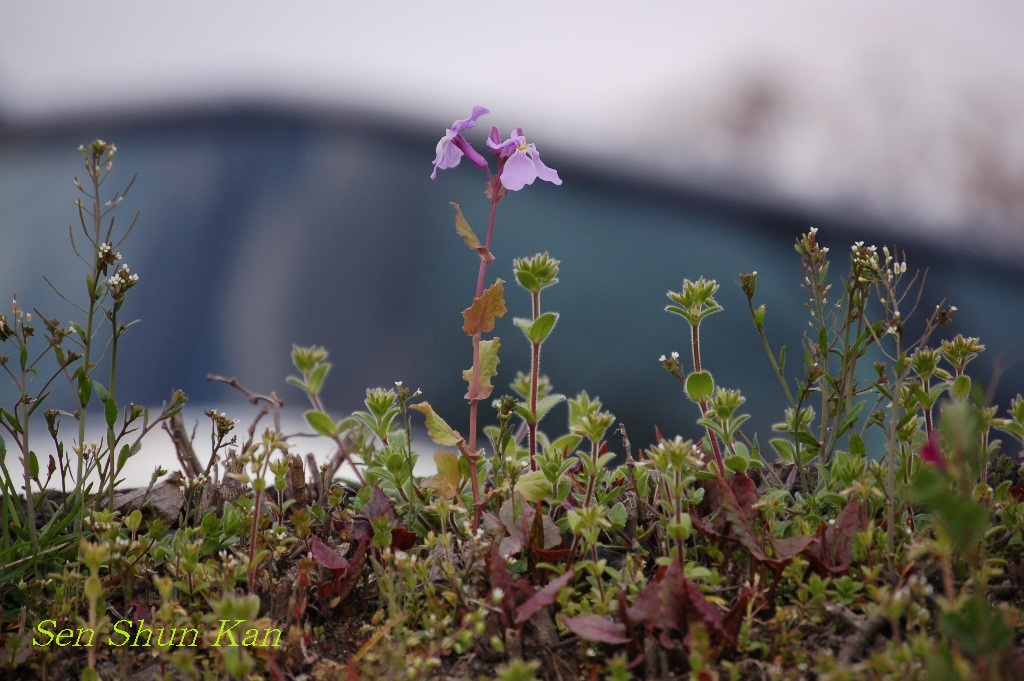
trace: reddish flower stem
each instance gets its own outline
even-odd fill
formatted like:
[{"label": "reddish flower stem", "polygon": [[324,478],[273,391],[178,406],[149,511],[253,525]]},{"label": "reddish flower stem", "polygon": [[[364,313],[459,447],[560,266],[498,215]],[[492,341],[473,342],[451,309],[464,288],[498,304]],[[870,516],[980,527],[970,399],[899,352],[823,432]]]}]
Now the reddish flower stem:
[{"label": "reddish flower stem", "polygon": [[[468,448],[472,455],[469,461],[472,487],[474,500],[474,515],[473,526],[474,532],[479,525],[480,511],[480,496],[476,474],[475,460],[477,449],[477,416],[479,399],[470,399],[470,417],[468,443]],[[493,234],[500,186],[496,178],[492,177],[488,168],[491,186],[491,206],[485,243],[486,253],[489,257]],[[477,332],[473,337],[473,360],[471,385],[476,385],[479,380],[480,367],[479,362],[481,333]],[[490,258],[481,255],[475,295],[475,299],[482,297],[486,268]]]}]

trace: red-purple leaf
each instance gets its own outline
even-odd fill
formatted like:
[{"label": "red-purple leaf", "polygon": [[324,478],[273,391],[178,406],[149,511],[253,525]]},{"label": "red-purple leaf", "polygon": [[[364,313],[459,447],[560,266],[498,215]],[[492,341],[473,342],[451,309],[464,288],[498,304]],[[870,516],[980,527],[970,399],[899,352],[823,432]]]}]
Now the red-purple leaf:
[{"label": "red-purple leaf", "polygon": [[836,567],[844,570],[849,567],[852,561],[852,545],[854,537],[865,530],[861,503],[856,499],[852,499],[838,516],[835,525],[825,530],[825,546],[822,546],[822,551],[828,551]]},{"label": "red-purple leaf", "polygon": [[375,485],[371,497],[363,506],[361,512],[365,516],[372,521],[383,516],[392,522],[397,522],[398,516],[386,494],[380,487]]},{"label": "red-purple leaf", "polygon": [[683,569],[677,560],[673,560],[667,567],[663,574],[660,584],[658,610],[658,620],[656,624],[665,629],[677,630],[686,633],[686,612],[687,598],[684,583],[686,579]]},{"label": "red-purple leaf", "polygon": [[514,586],[514,579],[502,554],[497,543],[495,543],[486,558],[486,564],[488,575],[488,581],[492,589],[501,589],[504,594],[500,604],[509,622],[512,618],[512,614],[516,605],[516,590]]},{"label": "red-purple leaf", "polygon": [[415,546],[418,540],[418,536],[414,532],[402,527],[396,527],[391,530],[391,544],[390,549],[395,550],[407,551]]},{"label": "red-purple leaf", "polygon": [[737,473],[729,479],[730,487],[738,502],[748,517],[753,518],[755,513],[753,507],[759,499],[756,485],[751,478],[744,473]]},{"label": "red-purple leaf", "polygon": [[800,535],[786,538],[781,538],[770,537],[770,542],[773,548],[775,555],[775,561],[788,564],[795,556],[803,552],[815,539],[807,536]]},{"label": "red-purple leaf", "polygon": [[535,614],[542,609],[554,603],[561,588],[570,582],[575,574],[573,570],[569,570],[561,576],[552,581],[546,586],[537,592],[516,609],[514,623],[520,627],[524,624]]},{"label": "red-purple leaf", "polygon": [[339,602],[344,602],[353,590],[361,578],[361,576],[366,557],[366,552],[369,541],[368,537],[363,537],[359,542],[353,554],[352,559],[349,563],[349,569],[343,581],[339,586],[338,593]]},{"label": "red-purple leaf", "polygon": [[502,556],[512,556],[519,553],[523,547],[522,541],[516,537],[511,536],[507,536],[502,538],[499,544],[499,551]]},{"label": "red-purple leaf", "polygon": [[[749,487],[745,484],[744,479],[753,486],[753,481],[743,474],[739,474],[733,478],[742,476],[741,480],[734,482],[730,485],[725,484],[724,480],[719,479],[719,486],[721,494],[721,508],[722,514],[729,524],[730,538],[734,539],[747,549],[753,559],[759,562],[771,562],[761,549],[755,534],[752,519]],[[741,492],[739,498],[733,489],[737,489]],[[756,500],[756,485],[753,496]]]},{"label": "red-purple leaf", "polygon": [[560,618],[569,630],[583,640],[599,643],[616,644],[628,643],[631,639],[625,635],[626,631],[625,625],[597,615],[586,615],[581,617],[571,618],[566,617]]},{"label": "red-purple leaf", "polygon": [[726,629],[721,612],[711,603],[707,601],[697,586],[684,576],[683,585],[688,602],[689,610],[697,615],[711,634],[730,642],[731,637]]},{"label": "red-purple leaf", "polygon": [[730,640],[735,640],[739,633],[743,623],[746,619],[748,606],[752,598],[756,596],[757,592],[753,589],[746,589],[738,598],[723,619],[723,624]]},{"label": "red-purple leaf", "polygon": [[660,583],[656,581],[648,584],[640,591],[630,606],[626,610],[627,619],[633,626],[642,625],[651,630],[657,622],[658,608],[660,600]]},{"label": "red-purple leaf", "polygon": [[319,565],[330,570],[334,573],[336,578],[343,577],[349,566],[349,561],[329,547],[314,534],[311,541],[311,552],[314,559]]}]

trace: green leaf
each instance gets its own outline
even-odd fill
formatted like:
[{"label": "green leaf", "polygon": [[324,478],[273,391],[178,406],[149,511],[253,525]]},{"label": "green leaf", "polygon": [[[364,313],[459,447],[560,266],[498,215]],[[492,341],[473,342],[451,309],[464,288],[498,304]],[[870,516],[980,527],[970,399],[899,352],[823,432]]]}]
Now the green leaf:
[{"label": "green leaf", "polygon": [[331,363],[321,363],[314,368],[310,374],[306,384],[308,392],[315,395],[319,393],[322,387],[327,374],[331,368]]},{"label": "green leaf", "polygon": [[533,273],[525,269],[516,269],[515,275],[519,284],[528,291],[535,291],[541,289],[540,282],[533,274]]},{"label": "green leaf", "polygon": [[607,515],[608,519],[613,525],[612,530],[623,527],[624,527],[628,519],[628,515],[625,505],[620,501],[610,508]]},{"label": "green leaf", "polygon": [[514,411],[523,418],[528,424],[538,422],[545,417],[548,412],[555,406],[565,400],[565,396],[561,394],[551,394],[537,400],[537,414],[535,420],[529,409],[528,403],[519,403]]},{"label": "green leaf", "polygon": [[335,425],[331,418],[325,413],[315,410],[310,410],[304,413],[306,422],[320,435],[327,437],[332,437],[336,434]]},{"label": "green leaf", "polygon": [[30,406],[28,411],[28,415],[33,414],[43,403],[50,395],[53,391],[47,391],[38,397]]},{"label": "green leaf", "polygon": [[856,423],[862,410],[863,410],[866,404],[866,401],[861,401],[854,404],[847,412],[840,424],[838,432],[840,435],[844,433]]},{"label": "green leaf", "polygon": [[686,378],[685,387],[686,392],[689,398],[695,402],[699,403],[708,399],[714,393],[714,382],[711,373],[707,371],[693,372]]},{"label": "green leaf", "polygon": [[108,397],[104,404],[105,419],[108,426],[112,428],[117,419],[119,409],[116,401],[112,398]]},{"label": "green leaf", "polygon": [[849,441],[850,454],[859,457],[864,457],[866,454],[866,448],[862,438],[856,434],[851,434]]},{"label": "green leaf", "polygon": [[105,401],[109,397],[109,393],[99,381],[93,379],[92,382],[93,389],[101,401]]},{"label": "green leaf", "polygon": [[438,451],[434,456],[435,465],[437,469],[437,474],[424,479],[421,486],[435,491],[438,497],[446,499],[456,498],[462,478],[458,458],[455,454],[445,451]]},{"label": "green leaf", "polygon": [[20,422],[9,412],[4,409],[0,408],[0,416],[9,423],[13,431],[19,434],[23,432]]},{"label": "green leaf", "polygon": [[306,383],[296,376],[288,376],[286,379],[286,383],[296,387],[302,391],[307,393],[310,392],[309,388]]},{"label": "green leaf", "polygon": [[533,323],[530,329],[529,338],[533,343],[540,344],[544,342],[555,326],[559,316],[558,312],[548,312],[539,316]]},{"label": "green leaf", "polygon": [[88,405],[92,394],[92,380],[82,366],[77,375],[77,385],[80,404],[84,407]]},{"label": "green leaf", "polygon": [[539,422],[552,408],[565,400],[565,395],[555,393],[538,399],[537,404],[537,421]]},{"label": "green leaf", "polygon": [[552,486],[545,476],[542,470],[528,472],[520,476],[515,486],[514,490],[522,495],[524,499],[532,503],[535,503],[548,497],[552,490]]},{"label": "green leaf", "polygon": [[769,442],[782,460],[792,463],[795,462],[795,448],[792,442],[783,438],[773,438]]},{"label": "green leaf", "polygon": [[970,394],[971,386],[971,379],[966,375],[959,375],[952,383],[949,389],[949,393],[954,399],[963,400]]},{"label": "green leaf", "polygon": [[456,212],[455,224],[457,233],[462,237],[469,249],[478,250],[484,247],[475,234],[468,222],[465,218],[458,203],[452,202],[449,204],[453,206]]},{"label": "green leaf", "polygon": [[748,461],[745,457],[738,455],[733,455],[725,458],[724,462],[726,467],[730,470],[736,473],[740,473],[745,472],[748,467]]},{"label": "green leaf", "polygon": [[476,385],[473,381],[473,369],[471,368],[463,371],[463,377],[469,387],[464,399],[471,400],[480,400],[488,398],[493,390],[491,380],[497,373],[497,367],[499,363],[498,352],[500,348],[500,339],[496,337],[493,340],[479,341],[479,368]]},{"label": "green leaf", "polygon": [[350,417],[342,417],[335,425],[335,432],[339,434],[351,429],[357,425],[357,419]]},{"label": "green leaf", "polygon": [[123,469],[131,454],[131,450],[128,444],[124,444],[120,450],[118,458],[118,465],[117,470],[119,471]]},{"label": "green leaf", "polygon": [[780,349],[777,363],[780,371],[784,371],[785,367],[786,353],[786,347],[784,344]]},{"label": "green leaf", "polygon": [[439,416],[434,411],[429,403],[425,401],[417,404],[409,405],[411,409],[419,411],[426,416],[426,425],[428,433],[433,442],[442,446],[455,446],[464,439],[455,431]]},{"label": "green leaf", "polygon": [[29,468],[29,473],[31,478],[38,481],[39,471],[39,464],[37,455],[34,451],[30,451],[28,456]]},{"label": "green leaf", "polygon": [[496,283],[487,289],[480,297],[475,299],[471,307],[463,311],[464,322],[463,331],[471,337],[478,333],[493,331],[495,319],[504,315],[507,311],[503,297],[503,280],[499,278]]},{"label": "green leaf", "polygon": [[555,312],[548,312],[539,316],[532,324],[527,332],[527,336],[532,343],[539,344],[544,342],[556,324],[559,315]]},{"label": "green leaf", "polygon": [[125,521],[125,524],[129,531],[133,532],[137,531],[141,524],[142,518],[142,512],[138,509],[134,509],[128,516]]},{"label": "green leaf", "polygon": [[569,453],[573,452],[582,440],[582,436],[571,434],[567,434],[558,438],[549,445],[549,449],[562,453],[564,452]]}]

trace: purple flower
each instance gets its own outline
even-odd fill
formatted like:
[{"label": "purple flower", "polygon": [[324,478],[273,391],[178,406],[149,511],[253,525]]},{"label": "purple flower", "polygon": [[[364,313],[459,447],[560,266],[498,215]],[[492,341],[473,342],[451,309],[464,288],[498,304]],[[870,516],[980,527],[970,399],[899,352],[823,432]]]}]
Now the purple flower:
[{"label": "purple flower", "polygon": [[470,146],[466,140],[462,137],[461,132],[475,126],[479,117],[490,112],[487,108],[475,105],[469,118],[455,121],[451,127],[437,144],[433,171],[431,175],[431,179],[435,178],[438,169],[446,169],[456,167],[464,154],[476,165],[481,168],[487,167],[486,160]]},{"label": "purple flower", "polygon": [[563,184],[556,171],[544,165],[534,144],[526,141],[521,128],[517,128],[507,141],[499,144],[496,128],[494,128],[486,144],[497,153],[504,161],[500,175],[502,185],[508,190],[517,191],[534,182],[537,178],[558,185]]}]

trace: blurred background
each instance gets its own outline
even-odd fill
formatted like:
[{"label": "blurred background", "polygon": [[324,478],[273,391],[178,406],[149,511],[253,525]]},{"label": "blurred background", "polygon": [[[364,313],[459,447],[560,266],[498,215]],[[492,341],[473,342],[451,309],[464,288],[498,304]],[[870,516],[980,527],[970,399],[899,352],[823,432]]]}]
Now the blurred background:
[{"label": "blurred background", "polygon": [[[117,218],[125,224],[140,210],[138,225],[120,249],[140,279],[122,314],[142,321],[123,338],[120,395],[153,406],[180,388],[192,398],[194,423],[206,405],[231,410],[241,396],[205,379],[208,372],[236,377],[253,391],[277,391],[289,407],[304,408],[303,395],[285,384],[292,343],[326,345],[334,365],[324,397],[335,414],[360,407],[366,388],[402,382],[418,389],[453,426],[465,432],[467,415],[460,372],[471,363],[471,343],[461,332],[461,311],[471,303],[478,261],[455,234],[451,201],[458,202],[481,237],[488,212],[481,172],[468,163],[429,179],[437,139],[478,103],[492,110],[466,137],[482,151],[487,129],[522,127],[565,183],[559,188],[539,181],[500,203],[488,277],[513,281],[511,259],[546,251],[562,262],[559,284],[544,293],[544,307],[562,316],[544,350],[542,368],[562,394],[596,393],[629,429],[635,447],[651,443],[656,425],[665,434],[697,435],[696,412],[657,357],[679,350],[688,371],[689,334],[683,320],[664,312],[665,292],[700,276],[719,280],[724,310],[702,327],[706,364],[720,385],[744,390],[752,428],[765,444],[784,404],[735,281],[739,273],[756,271],[771,341],[789,346],[789,373],[800,370],[805,297],[794,239],[814,225],[841,273],[854,240],[906,250],[909,270],[928,271],[919,320],[943,300],[960,308],[949,332],[977,336],[989,347],[973,371],[1005,403],[1021,389],[1024,235],[1024,6],[1014,2],[946,3],[686,3],[518,2],[513,6],[468,2],[280,2],[6,3],[0,10],[5,35],[0,44],[0,294],[65,321],[77,314],[43,282],[44,273],[73,300],[82,300],[85,269],[67,243],[68,226],[78,229],[73,176],[85,177],[77,147],[99,137],[118,146],[109,193],[139,175]],[[529,361],[529,347],[511,318],[530,314],[528,293],[507,287],[508,314],[494,331],[503,341],[496,396]],[[0,396],[7,409],[16,398],[5,383]]]}]

